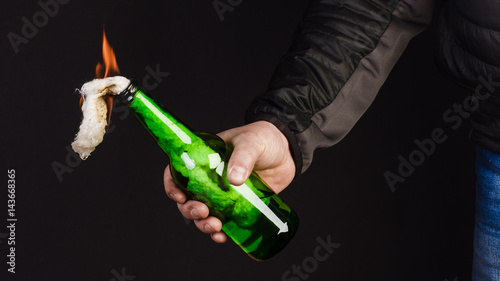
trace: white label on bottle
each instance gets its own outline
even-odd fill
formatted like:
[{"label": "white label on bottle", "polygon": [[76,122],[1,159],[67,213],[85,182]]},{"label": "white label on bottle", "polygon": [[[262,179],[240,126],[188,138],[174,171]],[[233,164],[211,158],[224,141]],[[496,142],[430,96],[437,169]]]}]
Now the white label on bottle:
[{"label": "white label on bottle", "polygon": [[189,156],[185,151],[182,155],[181,153],[181,157],[184,161],[186,168],[190,170],[194,169],[195,165],[195,163]]}]

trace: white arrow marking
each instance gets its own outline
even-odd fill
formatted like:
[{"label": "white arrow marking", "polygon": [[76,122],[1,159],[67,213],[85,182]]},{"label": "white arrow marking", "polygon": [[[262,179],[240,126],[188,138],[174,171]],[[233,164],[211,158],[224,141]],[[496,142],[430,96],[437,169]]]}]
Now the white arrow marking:
[{"label": "white arrow marking", "polygon": [[189,156],[186,152],[185,152],[181,154],[181,160],[182,158],[184,162],[187,169],[192,170],[194,169],[196,165],[195,163]]},{"label": "white arrow marking", "polygon": [[180,128],[176,125],[159,110],[146,98],[139,94],[138,98],[143,101],[154,114],[158,117],[186,144],[191,144],[192,142],[190,137]]},{"label": "white arrow marking", "polygon": [[278,234],[288,232],[288,228],[287,223],[283,223],[277,216],[246,184],[244,184],[240,186],[233,186],[236,190],[240,194],[251,203],[260,211],[271,221],[279,228]]},{"label": "white arrow marking", "polygon": [[[238,186],[231,185],[233,188],[252,204],[260,211],[271,221],[279,228],[278,234],[288,232],[288,227],[287,223],[283,223],[276,215],[246,184],[242,184],[244,185]],[[216,171],[221,177],[223,172],[225,163],[222,160],[216,168]]]},{"label": "white arrow marking", "polygon": [[224,170],[224,166],[225,162],[223,161],[221,162],[220,162],[218,166],[216,168],[216,173],[220,175],[221,177],[222,175]]},{"label": "white arrow marking", "polygon": [[209,165],[210,169],[213,169],[218,167],[221,162],[221,158],[219,154],[217,153],[213,153],[208,155],[209,161]]}]

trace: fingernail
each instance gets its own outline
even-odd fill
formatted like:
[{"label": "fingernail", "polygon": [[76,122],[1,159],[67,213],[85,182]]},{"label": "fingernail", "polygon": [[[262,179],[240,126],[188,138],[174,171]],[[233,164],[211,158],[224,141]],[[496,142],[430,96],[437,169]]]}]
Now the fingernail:
[{"label": "fingernail", "polygon": [[192,208],[190,212],[191,216],[193,216],[195,218],[199,218],[199,214],[197,210],[193,208],[193,210]]},{"label": "fingernail", "polygon": [[174,194],[173,193],[169,193],[168,196],[170,198],[175,201]]},{"label": "fingernail", "polygon": [[209,224],[205,224],[204,227],[205,231],[210,232],[212,231],[212,229]]},{"label": "fingernail", "polygon": [[229,175],[233,182],[234,181],[243,182],[245,179],[246,174],[246,170],[242,167],[238,166],[234,166],[231,170]]}]

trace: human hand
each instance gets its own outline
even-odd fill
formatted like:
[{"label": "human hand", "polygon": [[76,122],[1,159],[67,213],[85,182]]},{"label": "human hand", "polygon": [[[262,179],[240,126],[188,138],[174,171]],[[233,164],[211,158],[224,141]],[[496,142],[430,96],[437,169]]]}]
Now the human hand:
[{"label": "human hand", "polygon": [[[230,183],[236,186],[243,184],[250,175],[254,170],[269,186],[275,193],[279,193],[289,185],[295,176],[295,164],[291,155],[286,137],[282,134],[280,130],[270,123],[265,121],[260,121],[225,131],[218,134],[227,144],[231,145],[234,149],[228,164],[228,179]],[[198,229],[204,233],[210,234],[213,240],[218,243],[224,243],[227,239],[226,234],[221,231],[222,223],[219,219],[209,215],[209,210],[207,206],[199,201],[191,200],[187,200],[186,196],[180,189],[176,187],[172,178],[168,165],[164,173],[164,185],[167,196],[176,202],[181,213],[185,218],[193,220]]]}]

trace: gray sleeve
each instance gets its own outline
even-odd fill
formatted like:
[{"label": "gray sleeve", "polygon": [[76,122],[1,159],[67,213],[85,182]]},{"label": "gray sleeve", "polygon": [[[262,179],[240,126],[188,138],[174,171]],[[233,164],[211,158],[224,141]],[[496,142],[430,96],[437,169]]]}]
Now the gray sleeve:
[{"label": "gray sleeve", "polygon": [[250,106],[246,114],[246,123],[263,120],[274,123],[288,138],[298,174],[303,173],[311,164],[314,151],[318,148],[330,147],[344,138],[370,105],[395,64],[411,39],[423,30],[431,20],[434,4],[433,0],[380,1],[342,0],[312,0],[302,22],[299,26],[292,44],[288,52],[281,60],[277,67],[266,92],[258,96]]}]

